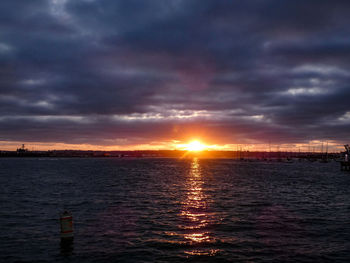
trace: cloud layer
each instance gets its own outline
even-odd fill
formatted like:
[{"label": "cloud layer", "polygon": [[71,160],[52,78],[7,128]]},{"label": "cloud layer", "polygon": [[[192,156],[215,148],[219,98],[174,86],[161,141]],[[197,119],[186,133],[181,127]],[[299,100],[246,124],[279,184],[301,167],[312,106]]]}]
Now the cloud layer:
[{"label": "cloud layer", "polygon": [[350,38],[350,1],[302,0],[286,1],[273,0],[259,1],[171,0],[167,1],[119,0],[4,0],[0,5],[0,141],[52,142],[72,144],[117,145],[143,144],[200,137],[217,144],[256,143],[305,143],[314,140],[348,143],[350,124]]}]

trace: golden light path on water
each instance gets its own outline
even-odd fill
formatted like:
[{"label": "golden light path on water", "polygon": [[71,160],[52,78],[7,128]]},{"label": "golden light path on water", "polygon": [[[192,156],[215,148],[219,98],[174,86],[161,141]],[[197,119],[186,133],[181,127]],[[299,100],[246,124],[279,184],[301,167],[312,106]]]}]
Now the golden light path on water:
[{"label": "golden light path on water", "polygon": [[198,159],[194,158],[191,164],[190,172],[186,181],[185,184],[187,192],[186,196],[182,204],[182,210],[180,214],[181,218],[185,224],[179,226],[184,232],[184,237],[194,249],[186,250],[185,253],[191,255],[215,255],[218,251],[214,249],[210,249],[206,244],[214,243],[215,241],[210,230],[211,225],[214,223],[214,214],[210,212],[209,204],[210,202],[210,196],[203,191],[204,179],[202,176],[200,164]]}]

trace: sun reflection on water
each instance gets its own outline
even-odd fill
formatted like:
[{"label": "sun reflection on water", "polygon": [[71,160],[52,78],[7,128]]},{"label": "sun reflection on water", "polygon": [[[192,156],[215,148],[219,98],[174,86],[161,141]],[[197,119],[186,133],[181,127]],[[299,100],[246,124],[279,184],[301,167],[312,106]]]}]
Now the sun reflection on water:
[{"label": "sun reflection on water", "polygon": [[201,245],[206,245],[215,242],[209,227],[214,223],[213,213],[211,213],[209,208],[210,198],[203,190],[204,180],[202,176],[201,169],[198,159],[194,158],[191,164],[191,167],[189,175],[185,184],[187,193],[183,202],[182,203],[182,209],[180,214],[183,224],[178,227],[184,232],[183,237],[194,249],[185,251],[186,254],[193,255],[213,255],[217,253],[217,250],[206,247],[201,250]]}]

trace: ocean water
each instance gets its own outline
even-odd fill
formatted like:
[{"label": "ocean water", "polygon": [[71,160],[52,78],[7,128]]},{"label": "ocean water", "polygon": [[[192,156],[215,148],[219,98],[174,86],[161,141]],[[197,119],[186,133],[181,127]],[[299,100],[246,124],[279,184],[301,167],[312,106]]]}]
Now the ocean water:
[{"label": "ocean water", "polygon": [[[241,162],[233,160],[186,159],[121,159],[107,158],[95,159],[71,158],[63,159],[2,158],[0,164],[0,262],[350,262],[350,172],[341,172],[338,163],[319,163],[299,162],[291,163],[257,162]],[[74,220],[74,241],[70,246],[60,244],[59,214],[65,209],[71,210]]]}]

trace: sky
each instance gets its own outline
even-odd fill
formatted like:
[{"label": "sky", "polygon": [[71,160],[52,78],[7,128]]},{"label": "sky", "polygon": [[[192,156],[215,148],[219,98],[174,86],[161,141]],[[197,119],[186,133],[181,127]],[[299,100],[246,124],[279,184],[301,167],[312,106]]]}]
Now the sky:
[{"label": "sky", "polygon": [[244,1],[208,0],[0,0],[0,149],[16,149],[22,142],[34,149],[170,149],[194,139],[222,149],[236,149],[241,146],[254,150],[269,147],[317,147],[326,142],[334,149],[341,149],[341,144],[350,143],[350,1],[340,0],[250,0]]}]

